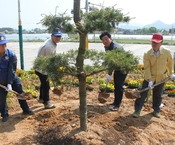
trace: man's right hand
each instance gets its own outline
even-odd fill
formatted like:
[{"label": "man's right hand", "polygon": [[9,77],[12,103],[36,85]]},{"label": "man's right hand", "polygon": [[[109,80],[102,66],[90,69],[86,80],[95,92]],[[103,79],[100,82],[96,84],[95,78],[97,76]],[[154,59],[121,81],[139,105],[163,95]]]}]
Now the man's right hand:
[{"label": "man's right hand", "polygon": [[152,89],[155,88],[153,86],[153,82],[151,81],[149,81],[148,86],[151,90]]}]

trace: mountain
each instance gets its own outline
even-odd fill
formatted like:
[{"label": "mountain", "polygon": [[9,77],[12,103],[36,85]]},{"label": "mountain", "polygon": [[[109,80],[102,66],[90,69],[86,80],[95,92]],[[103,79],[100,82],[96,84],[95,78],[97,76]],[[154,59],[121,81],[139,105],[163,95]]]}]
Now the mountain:
[{"label": "mountain", "polygon": [[168,30],[172,28],[173,24],[168,24],[161,22],[163,21],[158,20],[157,21],[151,24],[146,25],[143,27],[147,28],[152,27],[156,27],[158,29],[163,29]]},{"label": "mountain", "polygon": [[135,24],[133,23],[129,24],[131,23],[124,24],[126,23],[122,23],[118,25],[118,28],[127,29],[131,29],[132,30],[145,28],[156,27],[158,29],[163,29],[167,30],[171,29],[174,24],[175,26],[175,23],[171,24],[167,24],[159,20],[156,21],[150,24],[145,25],[139,24]]}]

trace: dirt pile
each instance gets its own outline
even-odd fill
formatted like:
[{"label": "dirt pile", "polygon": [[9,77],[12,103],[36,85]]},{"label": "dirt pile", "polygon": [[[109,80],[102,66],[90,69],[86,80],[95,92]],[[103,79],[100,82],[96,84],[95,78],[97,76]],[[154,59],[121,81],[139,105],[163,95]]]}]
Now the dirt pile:
[{"label": "dirt pile", "polygon": [[47,110],[43,109],[43,104],[38,103],[36,99],[33,99],[28,101],[31,108],[35,113],[35,115],[29,116],[25,116],[21,114],[21,110],[17,102],[16,98],[10,99],[11,104],[13,104],[9,109],[10,116],[8,121],[4,123],[0,122],[0,135],[1,145],[24,145],[22,144],[31,145],[120,145],[159,145],[157,144],[166,145],[171,145],[175,144],[175,99],[164,95],[163,99],[164,107],[162,108],[161,117],[160,119],[152,116],[151,112],[153,111],[150,103],[145,103],[143,110],[139,118],[133,118],[132,114],[134,110],[134,99],[129,99],[124,96],[122,104],[118,112],[114,112],[110,111],[110,107],[111,106],[107,105],[113,101],[113,93],[111,93],[106,103],[100,103],[98,100],[98,88],[94,86],[95,89],[92,91],[87,91],[87,95],[88,123],[88,131],[86,132],[79,130],[80,123],[79,116],[79,104],[78,87],[71,88],[69,92],[64,90],[63,95],[59,96],[51,92],[51,102],[55,103],[56,107],[55,109]]}]

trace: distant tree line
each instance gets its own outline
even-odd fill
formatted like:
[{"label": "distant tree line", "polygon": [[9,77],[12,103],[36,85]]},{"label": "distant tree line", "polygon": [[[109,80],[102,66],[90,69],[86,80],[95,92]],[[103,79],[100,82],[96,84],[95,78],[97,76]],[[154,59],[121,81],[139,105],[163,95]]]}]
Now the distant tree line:
[{"label": "distant tree line", "polygon": [[[161,33],[165,35],[167,35],[173,32],[173,33],[175,32],[174,28],[173,31],[171,29],[168,31],[164,29],[161,30],[156,28],[157,27],[149,27],[151,28],[146,28],[138,29],[134,30],[126,29],[117,28],[116,33],[124,34],[137,35],[152,35],[154,33]],[[49,31],[46,29],[34,28],[36,29],[27,30],[23,29],[23,34],[37,34],[46,33]],[[11,34],[17,34],[18,32],[18,30],[16,29],[11,28],[7,27],[2,27],[4,28],[0,28],[0,33]]]},{"label": "distant tree line", "polygon": [[[23,29],[23,34],[36,34],[47,33],[47,30],[45,29],[36,28],[34,29],[29,30]],[[4,28],[0,28],[0,33],[11,34],[16,34],[19,32],[17,31],[19,30],[8,27],[2,27]]]},{"label": "distant tree line", "polygon": [[145,28],[133,30],[123,30],[123,34],[127,34],[142,35],[152,35],[154,33],[161,33],[165,35],[168,35],[169,33],[170,32],[164,29],[160,29],[162,30],[155,28],[157,27],[148,27],[150,28]]}]

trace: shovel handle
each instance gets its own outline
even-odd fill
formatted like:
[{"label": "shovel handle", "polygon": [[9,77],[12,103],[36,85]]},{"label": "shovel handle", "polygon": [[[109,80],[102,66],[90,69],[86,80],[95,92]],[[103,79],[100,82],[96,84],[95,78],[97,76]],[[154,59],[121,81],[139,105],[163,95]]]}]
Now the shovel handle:
[{"label": "shovel handle", "polygon": [[[13,90],[11,90],[9,91],[17,95],[17,99],[21,100],[25,100],[28,99],[24,97],[24,96]],[[7,90],[7,87],[3,85],[0,84],[0,87],[6,90]]]},{"label": "shovel handle", "polygon": [[[17,95],[21,96],[22,95],[17,92],[13,90],[11,90],[9,91]],[[3,85],[0,84],[0,87],[6,90],[7,90],[7,87]]]},{"label": "shovel handle", "polygon": [[[159,82],[153,85],[153,87],[157,86],[168,81],[169,79],[170,81],[170,77],[168,77]],[[145,88],[139,91],[139,93],[141,93],[150,89],[150,87],[146,87],[148,88]]]}]

